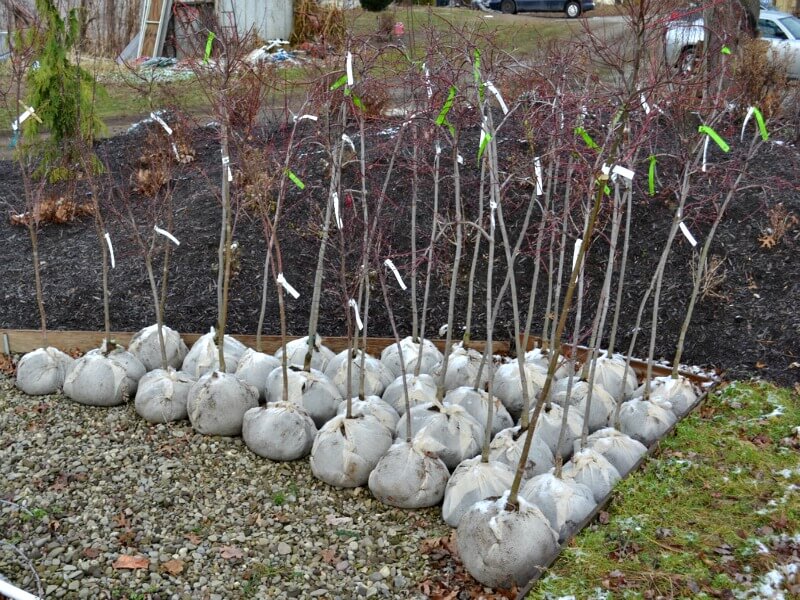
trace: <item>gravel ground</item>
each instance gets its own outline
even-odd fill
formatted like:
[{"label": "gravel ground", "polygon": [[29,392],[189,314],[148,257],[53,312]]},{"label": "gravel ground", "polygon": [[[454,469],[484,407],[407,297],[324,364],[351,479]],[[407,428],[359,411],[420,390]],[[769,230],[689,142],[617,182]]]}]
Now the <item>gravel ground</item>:
[{"label": "gravel ground", "polygon": [[[373,500],[367,489],[337,490],[313,478],[307,460],[290,463],[272,463],[251,453],[239,438],[206,437],[193,432],[188,422],[151,426],[137,416],[132,403],[108,410],[78,405],[59,395],[34,398],[18,392],[6,378],[0,384],[0,573],[20,587],[35,592],[38,585],[30,569],[35,569],[47,598],[210,599],[247,598],[353,598],[364,597],[423,598],[424,582],[437,581],[441,573],[421,549],[423,540],[450,534],[449,528],[441,521],[438,508],[414,512],[392,509]],[[121,568],[120,558],[135,557],[142,568]]]}]

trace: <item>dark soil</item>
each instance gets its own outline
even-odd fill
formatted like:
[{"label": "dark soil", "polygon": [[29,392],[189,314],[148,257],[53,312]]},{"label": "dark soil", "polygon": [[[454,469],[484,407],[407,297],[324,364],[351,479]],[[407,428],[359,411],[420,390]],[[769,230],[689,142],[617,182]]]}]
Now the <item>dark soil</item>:
[{"label": "dark soil", "polygon": [[[723,370],[729,379],[760,377],[788,386],[800,379],[800,258],[800,224],[790,216],[800,217],[797,148],[769,143],[764,146],[745,184],[751,187],[737,195],[720,227],[711,254],[721,261],[722,282],[697,304],[682,362]],[[166,323],[183,332],[203,332],[216,323],[216,271],[220,208],[218,186],[221,170],[217,130],[201,126],[184,138],[196,151],[194,163],[170,167],[175,217],[173,231],[182,243],[172,254]],[[129,204],[148,240],[158,205],[129,187],[139,157],[152,151],[159,138],[150,124],[98,143],[97,153],[115,179],[103,182],[104,211],[118,262],[110,275],[112,329],[134,331],[155,321],[152,297],[142,255],[121,217]],[[100,245],[91,215],[65,224],[44,224],[38,232],[48,326],[54,329],[102,330],[103,326]],[[302,192],[289,182],[280,236],[283,273],[302,296],[286,299],[288,333],[305,336],[328,184],[323,155],[300,139],[301,153],[292,167],[308,185]],[[638,187],[633,199],[632,236],[617,348],[626,351],[633,330],[638,306],[658,261],[674,210],[668,191],[653,199]],[[259,316],[265,247],[260,218],[252,212],[238,211],[234,236],[239,245],[230,297],[228,332],[254,334]],[[355,271],[362,245],[361,208],[357,189],[344,193],[346,293],[340,278],[340,238],[334,227],[326,265],[319,330],[324,336],[347,334],[346,300],[355,294]],[[0,328],[37,328],[39,324],[27,229],[0,220],[0,279],[3,283]],[[409,238],[411,183],[410,166],[412,142],[404,140],[379,221],[379,233],[371,247],[375,265],[391,256],[408,284],[411,270]],[[671,360],[691,288],[690,246],[679,233],[669,260],[661,301],[655,358]],[[437,246],[427,327],[432,335],[446,322],[454,231],[447,228]],[[282,157],[276,149],[286,133],[264,134],[258,156],[246,159],[247,139],[239,143],[231,161],[237,171],[242,167],[257,191],[257,173],[282,174]],[[374,210],[397,135],[374,127],[367,131],[369,209]],[[586,342],[602,279],[607,247],[608,215],[604,214],[605,229],[590,248],[581,339]],[[420,170],[418,253],[428,244],[433,197],[432,156],[425,156],[426,166]],[[474,139],[467,140],[461,181],[466,217],[473,218],[477,210],[479,171],[475,166]],[[539,213],[533,215],[517,270],[522,312],[526,311]],[[23,185],[15,162],[1,161],[0,166],[0,200],[22,212]],[[485,336],[486,246],[483,242],[476,283],[472,338]],[[368,332],[376,337],[393,335],[375,272],[373,278]],[[392,307],[402,336],[412,327],[409,292],[401,292],[387,271]],[[524,187],[504,201],[504,213],[512,238],[517,235],[531,188]],[[461,336],[467,301],[466,287],[473,247],[471,239],[464,247],[456,309],[456,332]],[[713,208],[687,207],[687,224],[701,243],[714,218]],[[760,243],[779,204],[786,210],[788,229],[772,248]],[[264,334],[280,333],[275,286],[270,280]],[[505,298],[495,329],[495,339],[513,336],[511,298]],[[441,203],[452,206],[452,165],[447,148],[443,153]],[[540,333],[545,303],[548,259],[544,256],[533,334]],[[646,357],[651,324],[648,307],[634,354]],[[73,189],[47,190],[48,195],[67,195],[79,201],[89,198],[85,181]],[[496,250],[495,292],[505,276],[505,256],[499,243]],[[344,168],[344,181],[358,189],[358,165],[354,161]],[[421,300],[426,262],[419,258],[418,291]],[[434,141],[428,134],[415,145],[431,149]],[[238,173],[234,188],[242,201],[244,185]],[[725,176],[712,168],[706,186]],[[516,143],[510,135],[501,142],[509,148]],[[443,222],[453,218],[448,207]]]}]

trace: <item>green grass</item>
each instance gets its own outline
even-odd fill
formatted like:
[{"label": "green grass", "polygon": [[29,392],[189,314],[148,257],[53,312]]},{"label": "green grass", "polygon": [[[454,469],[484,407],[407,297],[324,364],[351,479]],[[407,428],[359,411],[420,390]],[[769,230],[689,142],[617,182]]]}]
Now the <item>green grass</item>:
[{"label": "green grass", "polygon": [[800,523],[800,500],[791,486],[800,484],[799,453],[786,438],[797,438],[793,428],[800,424],[800,402],[795,392],[760,383],[735,383],[709,398],[701,410],[682,421],[674,435],[664,442],[660,453],[617,487],[605,524],[595,523],[578,535],[528,597],[535,600],[573,594],[578,598],[594,597],[598,593],[613,598],[667,597],[672,598],[709,598],[721,591],[739,589],[736,574],[755,580],[775,566],[776,552],[760,553],[779,533],[796,534]]},{"label": "green grass", "polygon": [[[393,20],[404,22],[407,43],[413,30],[415,45],[412,55],[416,57],[421,56],[427,43],[426,32],[433,31],[436,45],[458,47],[465,33],[476,40],[493,41],[506,52],[517,58],[523,58],[537,50],[546,41],[561,38],[571,38],[580,34],[584,25],[584,19],[568,20],[551,18],[547,16],[516,15],[504,15],[498,12],[486,13],[474,10],[449,8],[419,7],[388,9],[393,15]],[[346,14],[348,32],[355,36],[373,35],[377,30],[377,18],[375,14],[356,9]]]}]

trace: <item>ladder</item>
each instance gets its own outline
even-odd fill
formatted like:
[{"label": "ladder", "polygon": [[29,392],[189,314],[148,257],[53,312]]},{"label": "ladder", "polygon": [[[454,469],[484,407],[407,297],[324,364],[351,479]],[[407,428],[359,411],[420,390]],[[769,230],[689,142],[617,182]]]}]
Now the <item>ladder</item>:
[{"label": "ladder", "polygon": [[152,57],[157,57],[161,55],[172,10],[172,0],[144,0],[139,42],[137,53],[137,58],[146,55]]}]

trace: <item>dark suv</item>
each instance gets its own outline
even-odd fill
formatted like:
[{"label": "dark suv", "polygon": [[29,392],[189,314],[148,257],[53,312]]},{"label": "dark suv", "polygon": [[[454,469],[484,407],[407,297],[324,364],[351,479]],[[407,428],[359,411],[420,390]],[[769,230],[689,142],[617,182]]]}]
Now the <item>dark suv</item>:
[{"label": "dark suv", "polygon": [[490,0],[488,7],[494,10],[499,10],[507,14],[515,14],[518,12],[531,12],[535,11],[544,12],[564,12],[568,18],[575,18],[587,11],[595,9],[595,1],[589,0]]}]

